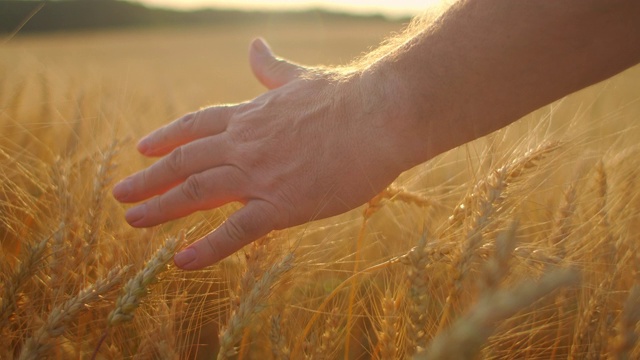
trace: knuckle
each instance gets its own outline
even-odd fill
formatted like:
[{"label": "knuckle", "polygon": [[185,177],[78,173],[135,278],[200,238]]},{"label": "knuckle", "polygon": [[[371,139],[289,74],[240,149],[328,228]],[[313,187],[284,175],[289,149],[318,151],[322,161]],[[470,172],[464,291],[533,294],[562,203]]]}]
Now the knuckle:
[{"label": "knuckle", "polygon": [[231,189],[235,189],[242,188],[246,184],[246,180],[244,180],[248,178],[246,171],[243,171],[241,167],[237,165],[230,165],[228,171],[226,171],[222,179],[226,186]]},{"label": "knuckle", "polygon": [[139,181],[137,188],[134,184],[134,190],[143,189],[144,189],[148,188],[151,184],[149,180],[150,176],[149,171],[150,173],[150,168],[147,168],[140,172]]},{"label": "knuckle", "polygon": [[254,127],[248,126],[238,126],[233,129],[229,134],[231,139],[234,143],[239,144],[250,142],[256,138],[256,131]]},{"label": "knuckle", "polygon": [[184,160],[184,151],[183,147],[178,147],[171,152],[167,157],[165,161],[166,166],[168,171],[172,173],[181,173],[183,168]]},{"label": "knuckle", "polygon": [[274,205],[272,205],[273,208],[272,213],[279,215],[275,218],[278,220],[274,225],[276,229],[281,229],[292,225],[293,221],[291,214],[295,212],[297,207],[295,202],[290,195],[281,192],[278,198],[279,203],[283,205],[281,207],[277,207]]},{"label": "knuckle", "polygon": [[226,237],[235,243],[243,243],[247,233],[245,229],[237,219],[231,216],[225,223],[224,229]]},{"label": "knuckle", "polygon": [[179,130],[183,133],[190,134],[194,132],[195,125],[199,116],[201,112],[202,111],[197,111],[188,114],[182,117],[178,122],[178,126]]},{"label": "knuckle", "polygon": [[162,196],[160,196],[152,200],[150,208],[151,208],[151,213],[156,215],[165,214],[166,214],[166,209],[165,202],[166,202]]},{"label": "knuckle", "polygon": [[182,192],[185,198],[191,201],[196,202],[200,202],[203,198],[202,182],[201,182],[200,178],[194,175],[187,178],[181,187]]},{"label": "knuckle", "polygon": [[287,211],[283,211],[281,208],[270,202],[264,201],[262,206],[263,212],[261,223],[261,226],[270,230],[273,229],[281,229],[287,227],[288,221]]},{"label": "knuckle", "polygon": [[209,252],[211,257],[215,259],[220,259],[224,253],[220,247],[215,241],[213,237],[209,236],[205,239],[204,243],[208,246],[205,247],[207,248]]}]

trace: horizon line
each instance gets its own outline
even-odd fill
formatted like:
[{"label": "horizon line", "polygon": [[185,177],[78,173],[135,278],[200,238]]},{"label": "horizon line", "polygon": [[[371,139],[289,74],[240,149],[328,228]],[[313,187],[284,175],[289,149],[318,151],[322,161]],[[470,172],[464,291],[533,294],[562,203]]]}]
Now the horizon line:
[{"label": "horizon line", "polygon": [[236,4],[190,4],[179,6],[175,6],[165,3],[161,0],[125,0],[135,3],[137,3],[149,8],[163,9],[175,11],[188,12],[194,12],[206,10],[236,11],[247,12],[298,13],[312,11],[322,11],[332,13],[356,16],[380,16],[394,20],[414,17],[422,12],[427,8],[420,10],[406,8],[395,10],[374,6],[363,8],[352,6],[324,5],[319,3],[299,4],[292,4],[288,6],[284,6],[256,5],[246,6]]}]

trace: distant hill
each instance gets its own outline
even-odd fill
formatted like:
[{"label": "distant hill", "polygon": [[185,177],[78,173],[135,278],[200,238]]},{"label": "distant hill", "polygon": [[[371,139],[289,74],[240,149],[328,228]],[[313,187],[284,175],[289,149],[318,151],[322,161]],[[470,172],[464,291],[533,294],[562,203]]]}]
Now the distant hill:
[{"label": "distant hill", "polygon": [[[149,8],[139,4],[124,1],[104,0],[64,0],[62,1],[46,1],[43,7],[22,27],[21,32],[69,31],[76,30],[128,27],[138,27],[184,25],[194,25],[239,22],[266,22],[266,13],[260,12],[249,12],[226,10],[202,10],[188,12],[154,8]],[[42,5],[43,1],[13,0],[0,0],[0,33],[8,33],[14,31]],[[268,18],[273,21],[274,16],[287,20],[301,20],[322,17],[328,20],[370,20],[374,18],[382,20],[383,16],[357,16],[316,10],[303,12],[294,12],[268,13]]]}]

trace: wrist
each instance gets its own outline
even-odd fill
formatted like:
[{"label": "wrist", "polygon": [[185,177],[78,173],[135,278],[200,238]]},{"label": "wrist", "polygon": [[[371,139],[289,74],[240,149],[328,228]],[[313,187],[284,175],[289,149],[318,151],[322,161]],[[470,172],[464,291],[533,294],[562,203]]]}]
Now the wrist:
[{"label": "wrist", "polygon": [[377,125],[384,129],[384,135],[387,139],[389,150],[400,165],[405,170],[422,163],[453,147],[449,145],[451,134],[455,129],[450,126],[458,108],[446,106],[446,92],[439,88],[439,82],[422,66],[415,68],[409,64],[400,55],[396,57],[389,57],[381,59],[367,67],[362,73],[362,81],[368,101],[375,104],[380,116],[373,119]]}]

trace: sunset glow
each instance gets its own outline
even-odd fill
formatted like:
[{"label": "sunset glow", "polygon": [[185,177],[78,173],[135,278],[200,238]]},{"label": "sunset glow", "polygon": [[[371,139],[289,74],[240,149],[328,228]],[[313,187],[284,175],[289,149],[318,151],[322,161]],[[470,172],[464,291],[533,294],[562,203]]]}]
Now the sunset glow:
[{"label": "sunset glow", "polygon": [[282,0],[278,1],[256,0],[243,0],[239,1],[221,0],[139,0],[139,2],[149,6],[171,8],[189,10],[203,8],[216,8],[250,10],[295,10],[322,9],[336,11],[341,11],[360,14],[383,14],[389,16],[409,16],[417,14],[424,10],[431,4],[438,0],[399,0],[395,1],[381,0],[368,1],[364,0],[335,0],[323,1],[301,0]]}]

